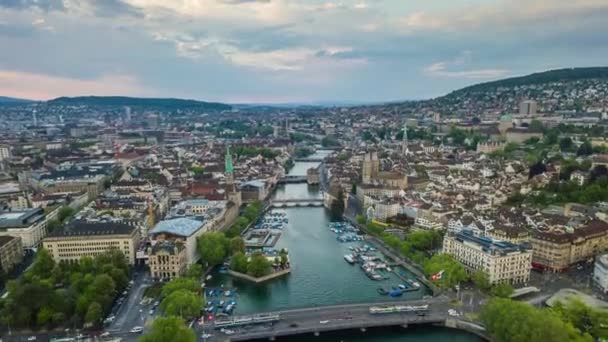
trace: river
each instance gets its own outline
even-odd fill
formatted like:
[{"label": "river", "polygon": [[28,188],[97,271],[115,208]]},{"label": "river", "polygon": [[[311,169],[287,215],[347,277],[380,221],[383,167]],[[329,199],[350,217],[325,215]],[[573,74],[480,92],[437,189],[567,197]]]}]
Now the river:
[{"label": "river", "polygon": [[[293,272],[288,276],[258,285],[232,278],[223,274],[216,273],[208,285],[213,286],[237,287],[239,292],[236,314],[273,311],[291,308],[390,300],[390,297],[379,295],[376,290],[379,285],[388,288],[400,283],[395,275],[391,275],[390,279],[378,282],[368,278],[358,266],[349,265],[342,257],[350,252],[349,246],[362,243],[339,243],[336,239],[336,235],[328,229],[329,217],[327,209],[306,207],[302,208],[276,209],[286,213],[289,220],[276,247],[288,249]],[[315,339],[315,341],[372,341],[377,342],[436,340],[443,340],[449,338],[455,341],[474,341],[478,339],[465,333],[436,328],[422,328],[424,329],[406,330],[406,334],[388,329],[384,329],[380,332],[369,332],[364,336],[350,332],[328,335],[326,339]],[[288,184],[279,186],[273,195],[273,199],[318,198],[322,196],[319,187],[312,187],[305,184]],[[317,166],[318,163],[299,162],[290,170],[289,175],[305,175],[308,168]],[[423,288],[418,291],[405,293],[400,299],[418,299],[431,292],[427,289]],[[325,154],[317,154],[312,157],[323,157]],[[288,341],[297,341],[295,337]]]}]

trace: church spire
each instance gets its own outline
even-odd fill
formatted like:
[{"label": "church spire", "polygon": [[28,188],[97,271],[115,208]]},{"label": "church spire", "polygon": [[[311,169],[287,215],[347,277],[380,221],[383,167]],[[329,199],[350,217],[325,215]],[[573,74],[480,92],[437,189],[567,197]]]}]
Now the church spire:
[{"label": "church spire", "polygon": [[233,169],[232,158],[229,149],[229,147],[227,147],[225,159],[225,171],[226,175],[233,175]]},{"label": "church spire", "polygon": [[402,148],[402,152],[403,154],[407,154],[408,152],[408,147],[407,128],[407,124],[408,123],[404,122],[403,131]]}]

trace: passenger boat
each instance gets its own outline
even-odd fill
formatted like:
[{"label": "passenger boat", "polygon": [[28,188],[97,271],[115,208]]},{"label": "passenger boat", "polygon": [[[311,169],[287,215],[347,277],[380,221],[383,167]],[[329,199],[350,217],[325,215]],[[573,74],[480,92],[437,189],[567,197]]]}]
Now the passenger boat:
[{"label": "passenger boat", "polygon": [[377,290],[378,293],[382,295],[388,295],[389,292],[385,289],[382,287],[378,287]]}]

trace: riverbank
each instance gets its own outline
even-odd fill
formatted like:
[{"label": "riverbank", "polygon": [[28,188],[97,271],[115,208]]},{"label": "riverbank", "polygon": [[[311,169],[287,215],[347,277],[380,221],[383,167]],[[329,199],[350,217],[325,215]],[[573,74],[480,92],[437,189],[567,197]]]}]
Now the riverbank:
[{"label": "riverbank", "polygon": [[291,268],[287,268],[270,274],[265,276],[256,278],[247,274],[242,273],[231,270],[228,271],[228,274],[236,278],[242,279],[257,284],[263,283],[277,278],[282,277],[291,273]]}]

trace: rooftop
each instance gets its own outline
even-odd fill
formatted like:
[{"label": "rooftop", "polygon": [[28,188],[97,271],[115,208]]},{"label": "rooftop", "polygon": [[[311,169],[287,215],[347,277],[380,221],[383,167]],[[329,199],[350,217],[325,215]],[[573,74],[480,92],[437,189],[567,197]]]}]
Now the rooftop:
[{"label": "rooftop", "polygon": [[155,226],[151,232],[151,234],[160,234],[164,233],[186,237],[188,237],[192,235],[200,229],[204,224],[204,222],[188,218],[177,218],[173,219],[161,221]]},{"label": "rooftop", "polygon": [[138,229],[136,225],[132,225],[121,222],[97,222],[75,221],[61,229],[57,230],[49,234],[49,237],[58,237],[81,236],[119,235],[130,235],[133,231]]},{"label": "rooftop", "polygon": [[0,212],[0,229],[5,228],[20,228],[27,227],[36,222],[44,218],[44,211],[39,208],[34,208],[21,211],[12,211]]},{"label": "rooftop", "polygon": [[495,241],[489,238],[475,236],[473,232],[469,230],[464,230],[455,234],[455,239],[460,242],[472,244],[479,246],[485,252],[491,254],[496,254],[505,255],[510,253],[521,252],[525,252],[529,250],[528,246],[524,245],[519,245],[515,244],[505,241]]}]

